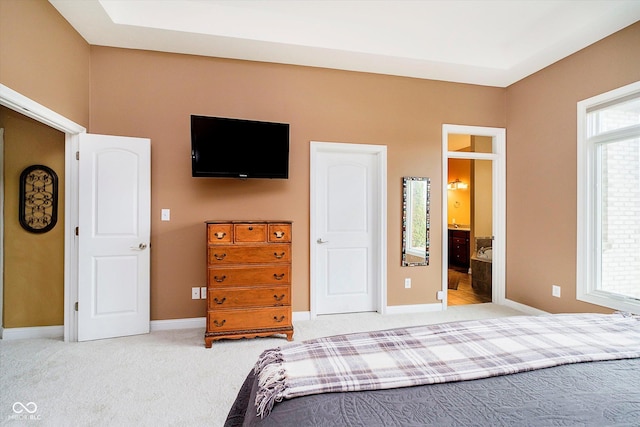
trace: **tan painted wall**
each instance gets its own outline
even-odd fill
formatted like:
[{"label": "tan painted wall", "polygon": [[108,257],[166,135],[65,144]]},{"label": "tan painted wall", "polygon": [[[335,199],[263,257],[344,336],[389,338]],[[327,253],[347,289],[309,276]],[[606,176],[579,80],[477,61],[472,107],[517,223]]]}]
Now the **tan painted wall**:
[{"label": "tan painted wall", "polygon": [[[5,328],[15,327],[63,325],[63,254],[64,198],[60,200],[58,226],[44,235],[34,235],[23,230],[17,220],[17,198],[19,174],[28,165],[42,163],[53,168],[59,175],[59,189],[62,197],[64,186],[64,135],[9,110],[2,110],[1,119],[5,127],[5,192],[5,240],[3,322]],[[89,124],[90,47],[47,0],[0,0],[0,83],[36,101],[58,113],[84,126]]]},{"label": "tan painted wall", "polygon": [[[504,127],[504,89],[351,72],[100,47],[92,47],[91,132],[151,137],[152,151],[152,319],[163,319],[204,316],[205,302],[190,300],[190,287],[205,285],[205,246],[203,221],[210,219],[289,219],[294,221],[293,260],[293,311],[309,311],[309,141],[328,141],[388,145],[388,305],[436,303],[436,291],[441,288],[441,229],[435,225],[441,223],[441,127],[444,122]],[[251,180],[246,181],[191,178],[189,114],[199,114],[291,123],[290,177],[287,181]],[[401,268],[401,200],[402,176],[426,176],[432,179],[431,265],[427,267]],[[159,222],[161,208],[172,209],[171,222]],[[412,277],[414,286],[404,290],[403,277]]]},{"label": "tan painted wall", "polygon": [[[577,102],[624,85],[640,80],[640,22],[617,33],[507,88],[507,278],[507,298],[551,312],[608,311],[596,306],[576,301],[576,174]],[[556,298],[551,296],[552,283],[562,286],[562,298]]]},{"label": "tan painted wall", "polygon": [[0,0],[0,83],[34,100],[73,121],[83,126],[88,127],[89,111],[90,52],[88,44],[57,11],[47,0]]},{"label": "tan painted wall", "polygon": [[[18,113],[0,106],[0,126],[5,129],[4,172],[4,295],[3,326],[7,328],[58,325],[63,324],[64,266],[64,142],[64,134]],[[19,205],[19,180],[21,172],[27,167],[35,164],[41,164],[52,168],[58,175],[59,196],[57,225],[49,232],[38,234],[31,233],[23,229],[19,223],[18,215]]]}]

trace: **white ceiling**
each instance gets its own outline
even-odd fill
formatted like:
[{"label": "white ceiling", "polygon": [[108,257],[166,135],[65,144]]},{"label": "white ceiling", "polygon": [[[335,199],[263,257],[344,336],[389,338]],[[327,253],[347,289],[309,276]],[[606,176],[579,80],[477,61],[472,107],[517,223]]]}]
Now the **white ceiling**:
[{"label": "white ceiling", "polygon": [[48,0],[90,44],[320,67],[505,87],[635,22],[640,20],[640,0],[415,0],[411,1],[315,0]]}]

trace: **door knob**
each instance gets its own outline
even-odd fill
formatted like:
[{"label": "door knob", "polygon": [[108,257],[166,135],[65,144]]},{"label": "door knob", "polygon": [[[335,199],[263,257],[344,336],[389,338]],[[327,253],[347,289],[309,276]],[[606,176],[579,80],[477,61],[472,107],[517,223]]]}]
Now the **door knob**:
[{"label": "door knob", "polygon": [[321,244],[328,243],[328,241],[323,241],[322,238],[318,238],[317,241],[318,244]]},{"label": "door knob", "polygon": [[143,250],[147,248],[147,244],[143,243],[141,243],[136,247],[131,247],[131,249],[134,249]]}]

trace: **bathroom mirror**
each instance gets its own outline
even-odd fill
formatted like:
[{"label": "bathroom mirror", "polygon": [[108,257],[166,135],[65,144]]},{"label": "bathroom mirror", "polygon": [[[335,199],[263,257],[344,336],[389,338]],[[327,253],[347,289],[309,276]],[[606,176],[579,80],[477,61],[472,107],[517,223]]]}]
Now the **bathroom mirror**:
[{"label": "bathroom mirror", "polygon": [[403,177],[403,207],[402,230],[402,266],[425,266],[429,264],[429,237],[430,219],[429,215],[430,205],[429,201],[430,193],[430,179],[423,177]]}]

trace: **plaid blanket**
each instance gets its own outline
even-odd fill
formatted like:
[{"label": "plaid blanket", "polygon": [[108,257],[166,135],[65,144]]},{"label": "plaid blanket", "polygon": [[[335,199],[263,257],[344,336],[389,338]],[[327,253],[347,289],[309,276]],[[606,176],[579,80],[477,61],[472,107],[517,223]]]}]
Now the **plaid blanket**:
[{"label": "plaid blanket", "polygon": [[258,381],[256,407],[259,417],[267,416],[276,402],[305,395],[333,392],[376,390],[484,378],[579,362],[610,360],[640,357],[640,318],[619,313],[610,315],[592,314],[576,314],[512,317],[448,323],[328,337],[291,344],[263,352],[254,368]]}]

